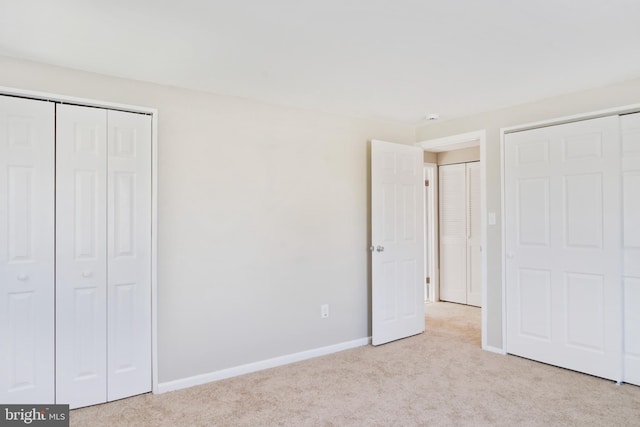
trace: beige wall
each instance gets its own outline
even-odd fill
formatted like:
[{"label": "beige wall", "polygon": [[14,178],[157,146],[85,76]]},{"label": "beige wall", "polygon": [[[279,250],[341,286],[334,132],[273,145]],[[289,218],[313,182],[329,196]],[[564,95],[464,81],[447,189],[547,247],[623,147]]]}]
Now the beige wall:
[{"label": "beige wall", "polygon": [[425,151],[424,154],[424,163],[428,163],[437,164],[437,153]]},{"label": "beige wall", "polygon": [[447,151],[437,153],[437,165],[444,165],[460,163],[472,162],[480,160],[480,147],[469,147],[469,148]]},{"label": "beige wall", "polygon": [[[4,86],[157,108],[159,112],[158,153],[158,315],[159,379],[161,383],[321,347],[363,338],[370,335],[370,283],[368,259],[369,199],[368,141],[374,138],[413,144],[416,128],[267,105],[238,98],[215,95],[93,74],[0,57],[0,85]],[[320,319],[320,304],[330,304],[330,318]]]},{"label": "beige wall", "polygon": [[495,212],[499,219],[497,225],[487,227],[487,249],[488,275],[487,298],[487,344],[500,349],[503,343],[502,330],[502,269],[501,254],[502,246],[501,223],[501,175],[500,152],[500,128],[508,127],[588,112],[640,103],[640,78],[626,82],[576,93],[572,93],[518,106],[438,123],[430,123],[418,128],[416,132],[416,142],[486,129],[487,133],[486,159],[484,159],[487,171],[487,208],[489,212]]}]

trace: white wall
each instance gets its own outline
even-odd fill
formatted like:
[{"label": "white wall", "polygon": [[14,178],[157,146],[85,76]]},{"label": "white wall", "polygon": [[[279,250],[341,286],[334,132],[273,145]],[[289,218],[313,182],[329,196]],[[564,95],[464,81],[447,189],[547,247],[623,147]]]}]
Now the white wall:
[{"label": "white wall", "polygon": [[[416,140],[413,127],[277,107],[241,99],[109,77],[0,57],[0,86],[4,86],[157,108],[159,112],[158,155],[158,243],[159,381],[163,383],[288,354],[370,336],[370,279],[368,271],[369,183],[368,141],[373,138],[411,144]],[[320,307],[324,303],[330,304],[330,318],[320,319]]]},{"label": "white wall", "polygon": [[487,140],[485,165],[487,170],[487,208],[489,212],[495,212],[499,219],[497,225],[487,227],[487,260],[488,264],[487,305],[487,345],[500,349],[503,343],[502,330],[502,265],[501,258],[502,242],[500,217],[501,209],[500,132],[500,128],[513,126],[610,108],[640,103],[640,78],[633,80],[608,86],[546,99],[531,103],[463,118],[427,124],[418,128],[416,132],[416,142],[486,129]]}]

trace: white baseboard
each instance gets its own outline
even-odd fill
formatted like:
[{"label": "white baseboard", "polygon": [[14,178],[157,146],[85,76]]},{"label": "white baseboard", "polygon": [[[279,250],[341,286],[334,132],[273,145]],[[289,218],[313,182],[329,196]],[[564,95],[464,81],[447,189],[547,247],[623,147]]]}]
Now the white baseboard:
[{"label": "white baseboard", "polygon": [[485,345],[484,347],[483,345],[483,350],[500,354],[504,355],[508,354],[507,353],[505,349],[491,346]]},{"label": "white baseboard", "polygon": [[190,387],[224,379],[242,375],[292,363],[338,352],[353,348],[364,346],[370,344],[370,338],[366,337],[350,341],[328,346],[282,356],[251,363],[230,368],[158,384],[157,389],[158,394]]}]

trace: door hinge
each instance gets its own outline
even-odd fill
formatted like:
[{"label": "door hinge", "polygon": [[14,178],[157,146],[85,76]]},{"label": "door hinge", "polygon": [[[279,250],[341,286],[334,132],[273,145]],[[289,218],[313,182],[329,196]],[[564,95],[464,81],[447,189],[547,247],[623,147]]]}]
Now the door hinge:
[{"label": "door hinge", "polygon": [[429,181],[427,178],[425,181],[425,186],[428,187],[429,185]]},{"label": "door hinge", "polygon": [[426,284],[430,284],[430,277],[426,277]]}]

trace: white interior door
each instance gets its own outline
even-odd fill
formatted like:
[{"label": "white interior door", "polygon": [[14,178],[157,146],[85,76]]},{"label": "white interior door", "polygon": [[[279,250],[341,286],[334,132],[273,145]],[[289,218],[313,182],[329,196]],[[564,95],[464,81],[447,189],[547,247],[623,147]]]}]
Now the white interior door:
[{"label": "white interior door", "polygon": [[417,147],[373,140],[371,144],[372,210],[371,214],[372,228],[372,343],[378,345],[423,332],[425,323],[424,314],[423,284],[425,280],[424,273],[424,213],[423,150]]},{"label": "white interior door", "polygon": [[466,164],[459,164],[439,166],[439,198],[440,246],[440,300],[465,304],[467,303],[467,221]]},{"label": "white interior door", "polygon": [[107,262],[108,284],[108,401],[151,391],[151,384],[151,191],[151,116],[110,110],[108,114],[108,223],[108,257]]},{"label": "white interior door", "polygon": [[0,402],[7,404],[46,404],[54,401],[54,225],[54,103],[0,96]]},{"label": "white interior door", "polygon": [[623,279],[624,287],[623,291],[624,305],[624,382],[640,385],[640,113],[629,115],[621,116],[622,137],[623,199]]},{"label": "white interior door", "polygon": [[481,250],[481,183],[480,162],[466,163],[467,220],[467,266],[466,271],[467,277],[466,282],[467,304],[480,307],[482,299]]},{"label": "white interior door", "polygon": [[102,109],[59,104],[56,109],[57,114],[56,141],[56,386],[56,403],[69,404],[73,408],[104,402],[107,398],[107,263],[106,219],[107,207],[107,154],[107,111]]},{"label": "white interior door", "polygon": [[505,211],[506,247],[507,352],[613,380],[621,380],[622,357],[621,353],[622,333],[621,292],[620,149],[618,116],[597,119],[508,134],[505,139]]}]

